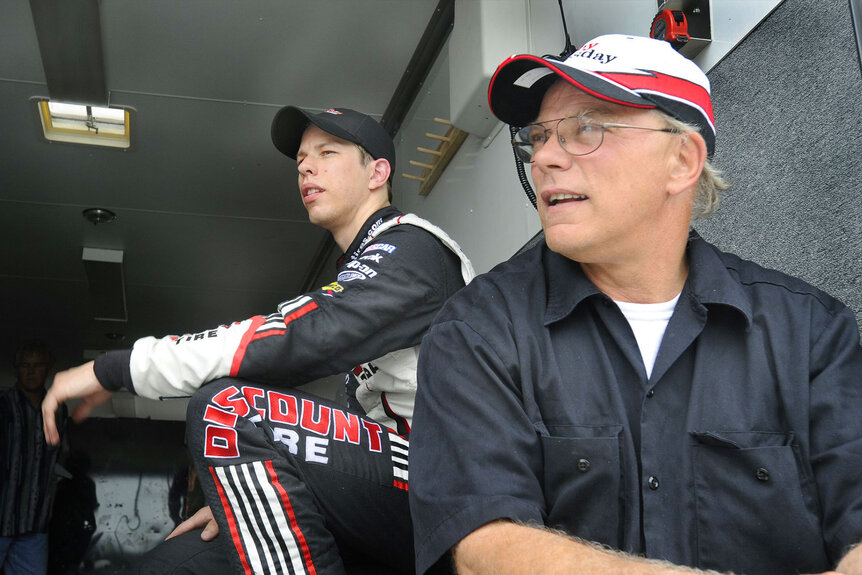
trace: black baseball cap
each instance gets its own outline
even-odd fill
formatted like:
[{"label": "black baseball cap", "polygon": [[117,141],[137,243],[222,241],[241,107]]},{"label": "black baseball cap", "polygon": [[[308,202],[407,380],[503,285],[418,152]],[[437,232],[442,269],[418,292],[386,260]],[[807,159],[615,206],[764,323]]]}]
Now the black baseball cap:
[{"label": "black baseball cap", "polygon": [[363,148],[375,159],[386,159],[389,163],[393,175],[395,170],[395,150],[393,141],[382,125],[370,116],[347,108],[331,108],[319,113],[308,112],[293,106],[286,106],[278,111],[273,120],[271,128],[271,137],[276,148],[288,157],[295,159],[301,143],[302,136],[309,123],[332,135],[359,145]]}]

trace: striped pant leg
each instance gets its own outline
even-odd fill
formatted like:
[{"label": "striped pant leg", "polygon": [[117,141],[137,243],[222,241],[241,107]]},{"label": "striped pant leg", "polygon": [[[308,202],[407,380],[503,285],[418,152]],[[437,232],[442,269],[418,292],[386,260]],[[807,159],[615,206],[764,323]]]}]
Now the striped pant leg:
[{"label": "striped pant leg", "polygon": [[372,420],[353,414],[318,398],[295,390],[273,389],[237,380],[223,380],[204,386],[190,402],[188,419],[190,448],[208,500],[224,534],[229,534],[233,543],[235,571],[241,573],[338,574],[345,572],[338,547],[347,547],[397,565],[399,572],[412,572],[412,534],[407,503],[406,441]]}]

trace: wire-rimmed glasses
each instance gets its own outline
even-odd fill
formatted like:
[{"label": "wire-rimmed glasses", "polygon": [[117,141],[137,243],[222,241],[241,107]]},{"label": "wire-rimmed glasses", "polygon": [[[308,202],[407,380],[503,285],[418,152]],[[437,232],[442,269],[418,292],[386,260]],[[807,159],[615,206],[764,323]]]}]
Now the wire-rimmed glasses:
[{"label": "wire-rimmed glasses", "polygon": [[[558,141],[561,147],[568,153],[575,156],[582,156],[592,153],[601,146],[606,128],[626,128],[673,133],[677,133],[677,129],[639,126],[618,123],[596,122],[584,116],[573,116],[528,125],[520,129],[513,137],[512,144],[520,160],[525,163],[532,163],[534,156],[548,140],[551,132],[556,132]],[[546,128],[546,124],[557,122],[553,128]]]}]

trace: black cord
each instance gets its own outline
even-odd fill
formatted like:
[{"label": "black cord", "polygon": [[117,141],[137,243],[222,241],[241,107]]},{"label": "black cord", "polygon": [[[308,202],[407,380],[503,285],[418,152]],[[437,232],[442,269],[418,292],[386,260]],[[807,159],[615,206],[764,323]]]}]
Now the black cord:
[{"label": "black cord", "polygon": [[[524,165],[513,146],[513,151],[517,173],[522,186],[528,198],[535,209],[537,209],[537,201],[535,193],[527,177]],[[558,59],[562,61],[569,57],[576,49],[572,44],[568,30],[562,3],[562,0],[558,0],[565,37],[565,50],[559,55]],[[520,128],[509,125],[511,138],[514,141],[514,137]],[[553,57],[555,56],[547,55],[543,57]]]},{"label": "black cord", "polygon": [[566,21],[563,9],[562,0],[558,0],[565,37],[565,49],[560,55],[559,59],[564,60],[574,52],[576,48],[572,45],[568,30]]},{"label": "black cord", "polygon": [[[526,175],[524,164],[516,152],[513,145],[513,153],[515,160],[516,169],[519,179],[524,190],[533,207],[537,210],[537,200],[534,192]],[[519,127],[509,126],[511,137],[513,140],[515,135],[519,130]]]}]

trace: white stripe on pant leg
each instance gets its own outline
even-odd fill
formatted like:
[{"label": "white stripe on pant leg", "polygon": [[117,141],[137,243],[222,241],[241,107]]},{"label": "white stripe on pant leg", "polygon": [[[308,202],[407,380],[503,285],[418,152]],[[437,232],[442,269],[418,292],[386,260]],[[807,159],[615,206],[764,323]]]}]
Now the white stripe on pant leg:
[{"label": "white stripe on pant leg", "polygon": [[242,543],[246,543],[245,547],[254,573],[265,573],[264,568],[259,555],[257,545],[253,544],[253,536],[246,520],[248,512],[243,510],[245,507],[241,492],[238,494],[235,485],[237,480],[234,467],[216,467],[216,472],[223,484],[224,490],[228,499],[236,521],[238,533]]},{"label": "white stripe on pant leg", "polygon": [[[288,571],[283,558],[283,548],[287,547],[294,572],[298,574],[306,574],[304,556],[295,539],[294,534],[284,513],[280,496],[270,482],[265,466],[261,461],[229,467],[234,478],[227,478],[227,483],[231,491],[232,506],[236,507],[238,499],[254,529],[249,528],[247,521],[241,514],[237,513],[239,517],[238,524],[241,536],[247,547],[251,546],[259,566],[260,562],[258,551],[262,551],[270,567],[274,568],[268,547],[263,540],[262,528],[266,530],[270,540],[275,548],[278,560],[283,572]],[[261,525],[255,517],[251,508],[252,503],[241,486],[240,479],[236,475],[236,467],[242,469],[246,485],[250,487],[258,510],[264,518]],[[280,534],[288,533],[289,539],[278,539],[273,532],[265,510],[272,514]],[[265,503],[258,498],[256,486],[260,487],[266,499]],[[249,474],[249,469],[253,472],[259,483],[257,485]],[[256,545],[260,541],[260,548]],[[239,520],[243,520],[241,526]],[[283,546],[278,542],[284,542]]]},{"label": "white stripe on pant leg", "polygon": [[[295,573],[300,574],[307,573],[304,554],[299,546],[292,528],[283,508],[283,503],[277,491],[272,484],[268,473],[263,462],[254,462],[253,468],[266,500],[266,504],[275,520],[276,526],[276,536],[282,536],[279,540],[283,542],[289,553],[289,557]],[[283,564],[283,557],[281,553],[282,546],[275,544],[279,552],[279,560]],[[268,524],[266,529],[272,528]],[[263,506],[264,502],[259,504]]]},{"label": "white stripe on pant leg", "polygon": [[242,504],[246,520],[244,523],[247,534],[247,541],[255,546],[256,550],[266,561],[268,569],[266,573],[275,573],[275,566],[268,547],[265,543],[263,534],[259,524],[255,518],[252,503],[243,489],[243,483],[238,475],[241,470],[246,476],[246,480],[251,480],[244,471],[245,466],[242,464],[230,467],[230,473],[232,474],[234,482],[233,487],[240,503]]},{"label": "white stripe on pant leg", "polygon": [[[228,499],[236,524],[241,541],[245,539],[245,537],[248,532],[246,521],[241,512],[242,510],[231,478],[224,467],[213,467],[221,482],[225,495]],[[254,573],[258,573],[263,572],[263,566],[259,557],[256,546],[250,546],[246,545],[247,553],[251,568]]]},{"label": "white stripe on pant leg", "polygon": [[403,456],[406,457],[408,456],[408,450],[405,448],[401,448],[397,446],[394,444],[390,444],[390,449],[394,457],[394,454],[398,454]]},{"label": "white stripe on pant leg", "polygon": [[396,477],[405,481],[408,481],[408,471],[397,468],[393,468],[393,475]]},{"label": "white stripe on pant leg", "polygon": [[[260,520],[255,519],[254,516],[250,516],[250,520],[255,521],[260,538],[261,551],[266,555],[268,564],[272,564],[274,559],[277,559],[280,567],[279,573],[288,573],[287,567],[283,559],[281,548],[272,531],[270,523],[267,516],[264,512],[265,508],[258,495],[258,489],[250,473],[250,467],[253,472],[255,467],[262,464],[259,462],[254,462],[250,464],[239,465],[246,480],[245,484],[250,491],[254,502],[254,508],[258,509],[261,516]],[[274,550],[275,558],[272,557],[272,553],[266,540],[271,543]],[[249,500],[249,507],[253,505]],[[265,537],[263,531],[267,532]]]},{"label": "white stripe on pant leg", "polygon": [[399,445],[404,448],[409,448],[409,441],[398,435],[393,433],[389,433],[390,442],[394,444]]}]

